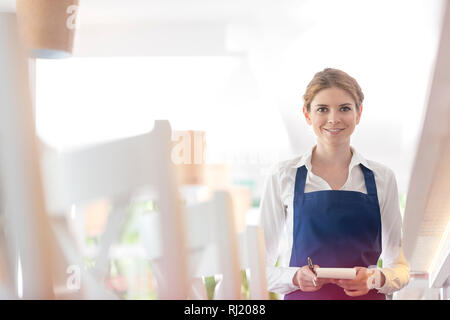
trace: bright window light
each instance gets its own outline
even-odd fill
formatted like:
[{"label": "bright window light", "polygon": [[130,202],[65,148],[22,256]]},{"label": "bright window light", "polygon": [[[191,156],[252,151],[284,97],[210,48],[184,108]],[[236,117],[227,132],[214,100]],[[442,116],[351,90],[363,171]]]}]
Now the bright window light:
[{"label": "bright window light", "polygon": [[66,149],[88,144],[139,134],[152,130],[154,119],[169,119],[173,130],[206,130],[206,140],[209,159],[219,161],[224,158],[223,152],[234,152],[264,149],[269,150],[288,149],[288,144],[284,128],[276,108],[261,101],[258,90],[258,84],[246,60],[239,57],[122,57],[118,58],[77,58],[62,60],[38,60],[36,66],[36,119],[38,135],[48,144],[59,149]]}]

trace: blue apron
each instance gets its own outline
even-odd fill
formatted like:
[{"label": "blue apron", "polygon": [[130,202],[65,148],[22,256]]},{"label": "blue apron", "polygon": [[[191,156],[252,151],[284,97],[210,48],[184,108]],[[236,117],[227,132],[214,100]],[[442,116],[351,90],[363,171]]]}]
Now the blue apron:
[{"label": "blue apron", "polygon": [[[301,267],[307,265],[307,256],[311,257],[313,263],[321,267],[346,268],[352,268],[356,266],[365,267],[376,265],[381,252],[381,219],[376,186],[373,172],[361,164],[360,165],[366,184],[367,194],[353,191],[327,190],[304,193],[307,171],[305,166],[299,167],[296,174],[294,200],[293,241],[290,267]],[[365,296],[351,297],[345,294],[344,289],[334,284],[326,284],[320,290],[313,292],[305,292],[298,290],[284,296],[286,300],[321,300],[325,299],[338,300],[385,300],[385,296],[372,289]]]}]

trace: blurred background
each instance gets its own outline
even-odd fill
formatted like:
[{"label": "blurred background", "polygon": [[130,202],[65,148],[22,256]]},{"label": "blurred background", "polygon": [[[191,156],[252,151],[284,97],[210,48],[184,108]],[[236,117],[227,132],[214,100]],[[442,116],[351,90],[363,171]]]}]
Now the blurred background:
[{"label": "blurred background", "polygon": [[[432,171],[428,189],[419,183],[411,184],[427,150],[420,140],[426,134],[424,127],[436,86],[449,86],[449,82],[436,82],[437,66],[448,66],[448,56],[438,61],[442,48],[447,0],[379,0],[375,1],[289,0],[80,0],[72,57],[68,59],[30,59],[31,90],[37,137],[47,145],[63,152],[152,131],[154,120],[168,119],[174,131],[199,133],[205,156],[200,175],[182,175],[186,194],[227,188],[233,195],[238,230],[259,222],[258,207],[268,168],[279,161],[297,156],[309,150],[315,143],[315,136],[302,115],[302,96],[308,83],[315,73],[329,67],[342,69],[358,81],[365,96],[362,118],[353,135],[351,144],[367,158],[383,163],[393,170],[397,179],[402,216],[419,206],[407,196],[424,190],[422,216],[411,219],[408,226],[414,230],[404,241],[411,243],[407,258],[411,264],[411,283],[392,298],[399,299],[448,299],[448,284],[432,288],[429,266],[438,249],[444,255],[443,270],[450,269],[446,252],[450,207],[438,209],[441,215],[424,217],[436,171]],[[110,286],[126,299],[157,299],[151,267],[138,253],[125,257],[119,247],[111,264]],[[84,231],[85,263],[89,266],[89,246],[97,244],[110,209],[109,201],[100,199],[84,208],[83,220],[73,224]],[[153,209],[151,200],[136,204],[120,243],[137,247],[140,242],[139,216],[142,208]],[[15,0],[0,0],[0,12],[15,12]],[[448,120],[442,127],[440,139],[448,136]],[[421,226],[428,221],[434,223],[425,234]],[[210,277],[212,289],[208,288],[210,296],[216,281]],[[448,195],[447,185],[439,190]],[[72,213],[75,218],[78,209],[74,205]],[[426,168],[438,168],[436,162]],[[448,154],[435,159],[448,159]]]}]

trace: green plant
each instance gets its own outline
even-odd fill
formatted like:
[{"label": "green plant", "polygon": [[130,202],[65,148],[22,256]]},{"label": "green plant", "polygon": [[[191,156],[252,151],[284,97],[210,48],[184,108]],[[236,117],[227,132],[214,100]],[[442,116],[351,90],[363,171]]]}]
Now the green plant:
[{"label": "green plant", "polygon": [[249,284],[248,282],[246,270],[241,270],[241,278],[242,276],[241,292],[243,299],[248,300],[250,299]]},{"label": "green plant", "polygon": [[209,276],[211,277],[205,277],[204,280],[207,293],[208,300],[212,300],[214,297],[214,292],[216,285],[217,284],[214,276]]},{"label": "green plant", "polygon": [[[217,283],[214,276],[209,276],[211,277],[205,277],[204,280],[205,285],[207,293],[207,297],[209,301],[214,299],[214,293]],[[249,285],[246,270],[241,270],[241,275],[242,279],[241,286],[241,292],[243,299],[250,299]]]},{"label": "green plant", "polygon": [[404,215],[406,207],[406,203],[407,197],[406,193],[404,193],[399,195],[399,201],[401,212],[402,219],[404,216]]}]

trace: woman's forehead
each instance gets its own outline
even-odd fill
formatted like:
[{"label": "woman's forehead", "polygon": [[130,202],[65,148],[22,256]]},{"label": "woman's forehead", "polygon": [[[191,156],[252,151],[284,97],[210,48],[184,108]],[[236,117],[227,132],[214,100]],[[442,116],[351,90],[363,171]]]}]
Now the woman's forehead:
[{"label": "woman's forehead", "polygon": [[328,88],[320,90],[314,97],[312,101],[313,104],[320,104],[333,105],[352,104],[356,104],[351,94],[343,89],[332,87],[333,88]]}]

